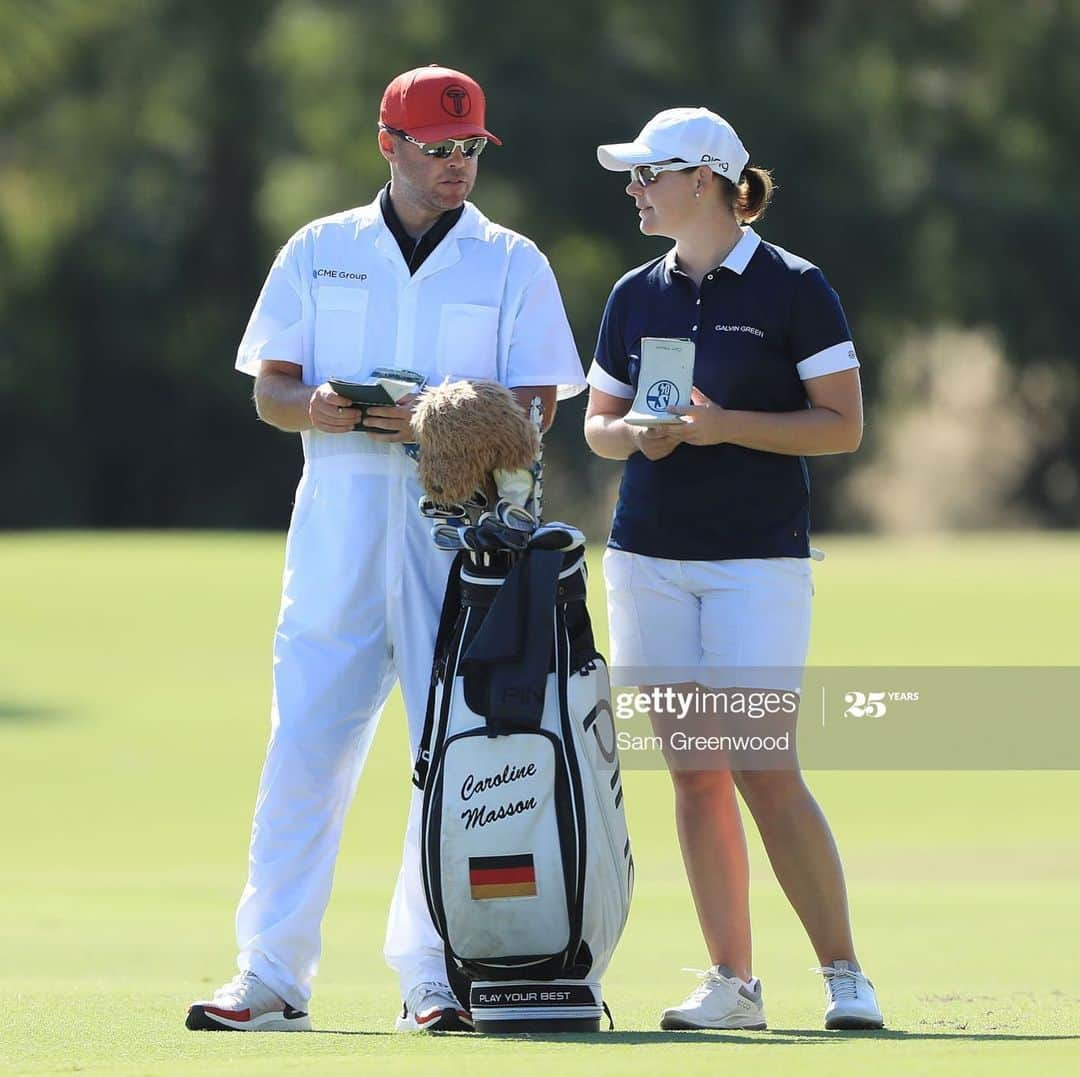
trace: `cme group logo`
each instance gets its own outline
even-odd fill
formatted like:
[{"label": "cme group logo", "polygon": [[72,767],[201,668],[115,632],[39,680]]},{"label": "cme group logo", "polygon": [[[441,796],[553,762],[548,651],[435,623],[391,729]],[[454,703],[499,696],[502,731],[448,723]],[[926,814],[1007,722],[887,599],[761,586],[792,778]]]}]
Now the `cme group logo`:
[{"label": "cme group logo", "polygon": [[659,413],[665,412],[668,408],[679,404],[679,392],[677,386],[669,380],[660,380],[649,386],[646,395],[646,402],[651,411]]}]

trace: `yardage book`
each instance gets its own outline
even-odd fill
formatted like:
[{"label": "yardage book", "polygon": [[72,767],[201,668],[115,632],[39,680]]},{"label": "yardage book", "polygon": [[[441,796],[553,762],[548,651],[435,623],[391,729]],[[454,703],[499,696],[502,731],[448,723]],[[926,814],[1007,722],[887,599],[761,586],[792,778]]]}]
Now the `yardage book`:
[{"label": "yardage book", "polygon": [[630,410],[623,418],[626,423],[637,426],[651,426],[677,423],[681,421],[679,416],[668,414],[666,408],[690,405],[695,353],[695,344],[688,338],[656,338],[646,337],[641,339],[641,352],[637,394]]},{"label": "yardage book", "polygon": [[371,375],[363,381],[355,382],[331,377],[327,380],[335,392],[357,403],[368,406],[385,406],[394,405],[397,401],[415,391],[423,389],[426,384],[426,377],[410,370],[395,368],[381,368],[372,371]]}]

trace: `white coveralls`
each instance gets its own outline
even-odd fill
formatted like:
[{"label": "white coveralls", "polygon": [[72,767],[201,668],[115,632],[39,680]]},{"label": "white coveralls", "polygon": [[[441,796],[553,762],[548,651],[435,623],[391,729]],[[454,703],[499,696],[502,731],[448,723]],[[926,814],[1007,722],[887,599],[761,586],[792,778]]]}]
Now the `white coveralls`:
[{"label": "white coveralls", "polygon": [[[240,970],[250,970],[294,1007],[306,1010],[321,951],[321,923],[329,897],[343,824],[383,706],[396,678],[401,682],[413,753],[422,730],[435,635],[451,556],[435,549],[417,503],[421,493],[415,466],[399,444],[380,444],[363,433],[328,434],[312,429],[302,433],[305,460],[287,539],[281,610],[275,638],[272,731],[256,804],[247,884],[236,915]],[[554,277],[546,258],[528,239],[488,221],[472,204],[412,277],[377,202],[314,222],[294,235],[275,260],[239,348],[236,368],[253,376],[264,359],[298,363],[305,383],[318,386],[332,376],[357,381],[379,366],[413,368],[437,383],[447,377],[494,379],[507,386],[558,385],[561,399],[584,389],[584,375]],[[420,796],[414,788],[400,872],[389,917],[384,956],[399,975],[403,994],[420,981],[446,981],[443,947],[429,916],[419,866]]]}]

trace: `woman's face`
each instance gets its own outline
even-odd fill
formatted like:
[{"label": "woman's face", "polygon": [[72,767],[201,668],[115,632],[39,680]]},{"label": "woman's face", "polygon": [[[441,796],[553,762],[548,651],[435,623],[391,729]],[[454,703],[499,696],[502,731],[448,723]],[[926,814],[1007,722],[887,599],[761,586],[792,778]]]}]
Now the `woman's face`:
[{"label": "woman's face", "polygon": [[652,182],[645,183],[633,176],[625,189],[628,196],[632,198],[639,213],[639,227],[643,234],[676,238],[686,231],[700,204],[694,196],[700,182],[696,167],[681,171],[658,172]]}]

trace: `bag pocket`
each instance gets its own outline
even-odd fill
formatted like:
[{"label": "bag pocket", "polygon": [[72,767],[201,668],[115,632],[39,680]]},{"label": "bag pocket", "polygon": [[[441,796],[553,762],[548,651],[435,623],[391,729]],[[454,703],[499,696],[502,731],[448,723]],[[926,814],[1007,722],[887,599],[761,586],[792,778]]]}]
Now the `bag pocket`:
[{"label": "bag pocket", "polygon": [[565,809],[569,801],[568,782],[556,737],[544,731],[489,737],[482,728],[449,738],[440,756],[431,794],[439,817],[429,816],[428,863],[438,867],[438,879],[430,879],[436,923],[442,928],[449,952],[466,962],[526,969],[563,952],[570,943],[571,925],[568,868],[574,857],[573,823]]},{"label": "bag pocket", "polygon": [[364,289],[321,284],[315,294],[314,366],[319,385],[332,377],[347,380],[358,380],[367,376],[364,360],[364,342],[369,291]]},{"label": "bag pocket", "polygon": [[446,304],[441,310],[436,353],[436,366],[440,377],[498,380],[497,346],[498,342],[498,308],[475,304]]}]

